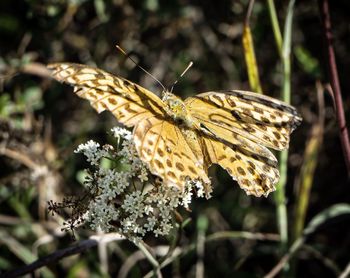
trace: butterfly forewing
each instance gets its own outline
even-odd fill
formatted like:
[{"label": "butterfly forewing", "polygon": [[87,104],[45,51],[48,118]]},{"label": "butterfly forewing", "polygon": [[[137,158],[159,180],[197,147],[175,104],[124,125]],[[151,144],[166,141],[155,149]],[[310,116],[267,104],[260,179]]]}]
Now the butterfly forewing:
[{"label": "butterfly forewing", "polygon": [[197,119],[214,134],[223,139],[234,144],[234,134],[239,134],[244,137],[270,148],[280,150],[288,148],[289,142],[289,135],[300,122],[301,120],[296,111],[293,107],[272,98],[254,93],[242,91],[226,91],[224,92],[210,92],[197,95],[189,98],[185,101],[188,108],[191,112],[191,115]]},{"label": "butterfly forewing", "polygon": [[90,103],[99,113],[105,110],[111,111],[118,120],[120,122],[127,126],[133,126],[141,120],[156,115],[164,115],[164,103],[154,94],[138,85],[127,80],[113,75],[99,69],[78,64],[68,63],[49,64],[48,67],[53,70],[52,74],[57,80],[74,86],[75,93],[79,96],[90,101]]}]

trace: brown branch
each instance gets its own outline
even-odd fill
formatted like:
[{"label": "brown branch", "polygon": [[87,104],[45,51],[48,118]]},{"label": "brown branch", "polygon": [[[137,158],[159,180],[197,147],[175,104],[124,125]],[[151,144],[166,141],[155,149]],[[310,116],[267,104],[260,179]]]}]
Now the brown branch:
[{"label": "brown branch", "polygon": [[41,166],[37,164],[30,158],[30,157],[25,154],[22,153],[8,148],[3,148],[5,149],[0,149],[0,154],[6,156],[11,159],[16,160],[20,162],[24,165],[30,169],[34,170]]},{"label": "brown branch", "polygon": [[250,0],[249,3],[245,19],[244,24],[246,26],[250,25],[249,24],[250,19],[252,12],[255,0]]},{"label": "brown branch", "polygon": [[340,138],[347,169],[348,173],[348,176],[350,176],[350,149],[349,136],[348,131],[346,125],[346,121],[343,108],[343,103],[342,99],[336,62],[335,55],[333,47],[333,37],[331,29],[331,21],[330,17],[328,0],[320,0],[318,1],[322,24],[323,30],[324,39],[326,44],[329,72],[331,84],[334,94],[335,106],[336,114],[340,131]]},{"label": "brown branch", "polygon": [[229,239],[236,239],[234,238],[241,239],[253,240],[270,241],[280,241],[280,237],[278,234],[264,233],[266,234],[260,233],[255,233],[243,231],[220,231],[222,232],[217,232],[213,234],[207,236],[206,241],[208,242],[216,240]]},{"label": "brown branch", "polygon": [[264,278],[273,278],[277,276],[282,269],[286,266],[290,259],[291,259],[304,243],[306,239],[306,236],[302,236],[304,237],[301,237],[294,242],[288,251],[273,268],[269,273],[264,276]]},{"label": "brown branch", "polygon": [[63,249],[57,251],[30,264],[16,269],[2,274],[1,273],[0,278],[5,277],[9,278],[21,276],[26,274],[31,273],[36,270],[51,263],[55,262],[65,257],[80,253],[97,245],[99,241],[91,239],[90,239],[79,242],[73,246]]},{"label": "brown branch", "polygon": [[302,250],[303,249],[310,254],[316,259],[320,260],[329,270],[333,271],[334,275],[334,276],[339,277],[340,273],[340,270],[336,263],[312,246],[307,244],[305,244],[302,246]]},{"label": "brown branch", "polygon": [[109,242],[119,240],[124,240],[124,237],[117,233],[108,233],[110,234],[96,235],[91,237],[90,239],[81,241],[72,246],[56,251],[51,254],[39,259],[31,264],[23,266],[11,271],[1,274],[0,278],[9,278],[21,276],[25,274],[31,273],[36,270],[42,267],[55,262],[63,258],[83,252],[98,245],[98,243],[103,242]]},{"label": "brown branch", "polygon": [[339,277],[340,278],[344,278],[349,277],[350,273],[350,262],[349,262],[344,271],[343,271]]}]

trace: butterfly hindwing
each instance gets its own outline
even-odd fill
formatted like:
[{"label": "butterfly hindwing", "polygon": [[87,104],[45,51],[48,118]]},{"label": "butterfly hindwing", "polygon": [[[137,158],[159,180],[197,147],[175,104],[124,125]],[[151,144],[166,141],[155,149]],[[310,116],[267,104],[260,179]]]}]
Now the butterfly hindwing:
[{"label": "butterfly hindwing", "polygon": [[277,166],[277,162],[250,152],[233,145],[229,145],[216,139],[204,136],[203,139],[203,147],[205,147],[211,163],[217,164],[227,171],[233,179],[237,181],[240,187],[249,195],[254,195],[258,197],[263,195],[266,196],[271,192],[275,190],[275,185],[278,181],[279,177],[279,173],[276,167]]},{"label": "butterfly hindwing", "polygon": [[188,140],[179,127],[170,122],[155,116],[141,121],[135,126],[134,133],[134,143],[141,159],[148,164],[152,173],[162,178],[165,184],[174,185],[183,190],[186,180],[201,180],[205,183],[210,183],[209,179],[207,175],[202,154],[195,153],[187,141]]}]

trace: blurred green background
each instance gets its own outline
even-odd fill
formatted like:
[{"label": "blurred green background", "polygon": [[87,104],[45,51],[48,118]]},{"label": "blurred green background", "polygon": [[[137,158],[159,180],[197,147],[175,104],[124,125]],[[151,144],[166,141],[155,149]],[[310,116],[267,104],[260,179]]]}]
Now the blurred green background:
[{"label": "blurred green background", "polygon": [[[175,93],[184,97],[211,90],[236,89],[250,90],[242,40],[242,34],[249,1],[197,1],[181,0],[173,1],[75,0],[19,1],[1,0],[0,5],[0,243],[0,271],[6,271],[20,267],[74,243],[69,234],[61,232],[62,220],[59,216],[47,216],[47,200],[61,201],[64,196],[79,194],[82,188],[78,176],[87,165],[81,156],[73,153],[74,148],[91,138],[105,144],[109,139],[105,133],[118,123],[109,112],[99,115],[85,102],[74,95],[71,88],[51,80],[44,66],[50,62],[75,62],[95,66],[129,79],[158,94],[162,91],[158,84],[117,51],[114,45],[119,44],[142,66],[146,68],[166,86],[170,86],[192,60],[194,65],[175,87]],[[292,134],[288,162],[288,172],[285,190],[288,235],[287,246],[264,237],[260,240],[247,238],[242,234],[227,236],[206,242],[204,252],[200,254],[194,248],[161,270],[164,276],[191,277],[198,273],[198,262],[204,263],[205,277],[262,277],[273,268],[314,216],[333,206],[350,202],[349,183],[342,151],[332,97],[320,84],[328,83],[327,64],[317,1],[297,1],[294,7],[291,52],[291,102],[303,116],[303,124]],[[210,171],[215,185],[211,200],[194,200],[191,206],[192,212],[181,211],[183,218],[193,220],[184,228],[179,246],[184,249],[192,244],[199,244],[200,235],[205,237],[224,231],[248,231],[253,235],[272,234],[272,239],[279,239],[275,192],[267,198],[247,197],[226,172],[216,167],[211,167]],[[340,217],[332,217],[316,229],[294,255],[282,275],[300,277],[337,277],[349,262],[350,236],[349,212],[347,206]],[[137,248],[128,241],[111,242],[104,250],[107,256],[101,256],[101,249],[92,248],[81,254],[65,258],[49,265],[38,272],[42,277],[66,276],[71,277],[101,277],[116,276]],[[262,90],[267,95],[280,98],[284,75],[270,19],[268,1],[255,1],[251,15],[250,24]],[[349,92],[350,48],[349,1],[341,0],[330,3],[335,48],[345,112],[348,119],[350,102]],[[139,260],[132,267],[127,277],[140,277],[153,269],[147,260]],[[287,13],[288,1],[276,1],[276,10],[282,32]],[[171,238],[145,238],[146,243],[154,248],[169,244]],[[89,237],[93,232],[79,228],[76,233],[78,241]]]}]

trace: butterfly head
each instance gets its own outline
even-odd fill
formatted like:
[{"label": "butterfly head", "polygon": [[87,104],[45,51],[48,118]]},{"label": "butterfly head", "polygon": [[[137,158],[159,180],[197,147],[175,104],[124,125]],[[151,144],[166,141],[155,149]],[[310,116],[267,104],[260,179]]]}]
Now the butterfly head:
[{"label": "butterfly head", "polygon": [[175,95],[168,91],[166,91],[162,99],[166,105],[165,107],[166,111],[170,118],[180,125],[184,125],[189,128],[192,129],[199,129],[200,124],[192,117],[190,113],[187,109],[185,104],[181,98]]},{"label": "butterfly head", "polygon": [[180,98],[173,94],[167,91],[164,95],[163,100],[166,104],[166,105],[169,109],[171,113],[171,114],[178,115],[185,113],[186,109],[184,102]]},{"label": "butterfly head", "polygon": [[168,91],[167,90],[164,94],[163,99],[166,105],[166,111],[169,116],[175,121],[179,123],[185,123],[187,122],[188,114],[186,107],[184,103],[181,98],[173,94]]}]

